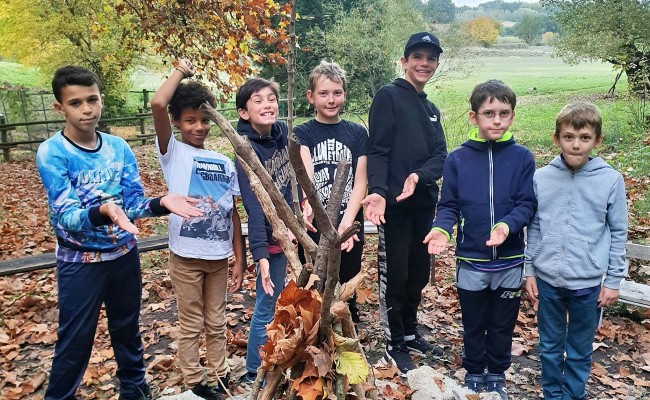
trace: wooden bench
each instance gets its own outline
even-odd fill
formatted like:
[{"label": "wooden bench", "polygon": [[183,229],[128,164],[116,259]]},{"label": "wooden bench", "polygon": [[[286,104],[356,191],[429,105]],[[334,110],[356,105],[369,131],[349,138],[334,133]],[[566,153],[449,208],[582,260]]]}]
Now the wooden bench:
[{"label": "wooden bench", "polygon": [[[619,302],[620,302],[646,308],[650,308],[650,286],[626,280],[621,281]],[[646,261],[650,261],[650,246],[628,243],[626,246],[626,264],[629,266],[630,259],[636,259]]]}]

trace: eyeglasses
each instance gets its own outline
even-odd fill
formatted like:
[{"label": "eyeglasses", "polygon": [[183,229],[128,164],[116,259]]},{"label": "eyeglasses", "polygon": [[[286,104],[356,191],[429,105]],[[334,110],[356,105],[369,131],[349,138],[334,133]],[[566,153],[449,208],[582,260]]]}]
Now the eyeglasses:
[{"label": "eyeglasses", "polygon": [[508,120],[512,118],[513,112],[510,110],[504,110],[497,113],[493,111],[487,110],[489,111],[481,112],[477,112],[477,114],[481,115],[487,119],[492,120],[498,115],[501,120]]}]

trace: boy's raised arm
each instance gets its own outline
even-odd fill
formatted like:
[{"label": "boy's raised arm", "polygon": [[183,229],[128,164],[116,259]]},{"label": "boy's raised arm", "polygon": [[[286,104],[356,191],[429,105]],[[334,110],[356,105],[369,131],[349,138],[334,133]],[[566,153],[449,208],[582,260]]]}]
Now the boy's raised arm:
[{"label": "boy's raised arm", "polygon": [[171,125],[167,108],[179,84],[184,78],[193,76],[195,72],[195,68],[189,60],[185,59],[180,59],[175,69],[168,78],[161,86],[152,99],[151,105],[153,118],[154,126],[158,141],[158,147],[161,154],[164,155],[167,153],[167,148],[172,132]]}]

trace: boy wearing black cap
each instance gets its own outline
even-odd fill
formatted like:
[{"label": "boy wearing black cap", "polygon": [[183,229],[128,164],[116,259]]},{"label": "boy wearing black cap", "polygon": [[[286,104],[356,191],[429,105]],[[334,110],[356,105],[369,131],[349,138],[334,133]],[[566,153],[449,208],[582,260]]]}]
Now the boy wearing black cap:
[{"label": "boy wearing black cap", "polygon": [[361,203],[366,206],[366,218],[379,226],[379,240],[378,257],[380,281],[380,309],[387,337],[387,347],[384,361],[394,363],[403,374],[416,367],[409,353],[429,353],[442,355],[442,349],[432,346],[417,334],[417,310],[430,273],[430,258],[422,239],[429,231],[438,197],[437,180],[441,177],[447,149],[439,111],[424,92],[424,87],[437,69],[439,56],[443,51],[437,38],[428,32],[412,34],[407,42],[401,62],[406,76],[384,86],[376,93],[369,113],[368,170],[368,195]]}]

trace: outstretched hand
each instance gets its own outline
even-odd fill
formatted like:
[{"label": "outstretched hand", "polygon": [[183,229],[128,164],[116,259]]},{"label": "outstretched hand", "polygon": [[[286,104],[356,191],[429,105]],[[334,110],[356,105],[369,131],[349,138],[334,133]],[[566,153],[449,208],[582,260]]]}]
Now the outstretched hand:
[{"label": "outstretched hand", "polygon": [[259,265],[259,269],[258,273],[261,275],[262,285],[265,292],[267,294],[270,296],[273,296],[274,290],[274,284],[271,279],[270,274],[270,267],[269,262],[267,258],[262,258],[258,261]]},{"label": "outstretched hand", "polygon": [[374,224],[378,226],[386,222],[384,216],[386,206],[386,202],[385,198],[378,194],[374,193],[366,196],[360,203],[362,206],[366,206],[366,210],[365,215],[367,220],[370,220]]},{"label": "outstretched hand", "polygon": [[489,239],[486,243],[486,246],[495,247],[501,245],[506,239],[509,234],[509,229],[507,225],[503,224],[498,224],[492,231]]},{"label": "outstretched hand", "polygon": [[431,230],[422,243],[428,244],[428,250],[429,254],[436,255],[440,254],[447,246],[449,240],[446,235],[438,230]]},{"label": "outstretched hand", "polygon": [[204,216],[203,211],[194,206],[200,201],[198,199],[176,193],[170,193],[160,199],[160,204],[171,212],[183,218],[190,218]]},{"label": "outstretched hand", "polygon": [[396,196],[396,201],[399,202],[404,200],[412,196],[419,181],[419,176],[415,173],[411,173],[407,178],[404,183],[403,189],[401,194],[397,198]]},{"label": "outstretched hand", "polygon": [[196,73],[196,69],[195,67],[189,59],[180,59],[177,64],[175,68],[182,73],[186,77],[192,77]]},{"label": "outstretched hand", "polygon": [[100,205],[100,212],[101,214],[109,217],[115,225],[126,231],[135,235],[139,234],[139,229],[133,224],[124,211],[124,210],[115,204],[110,202]]}]

